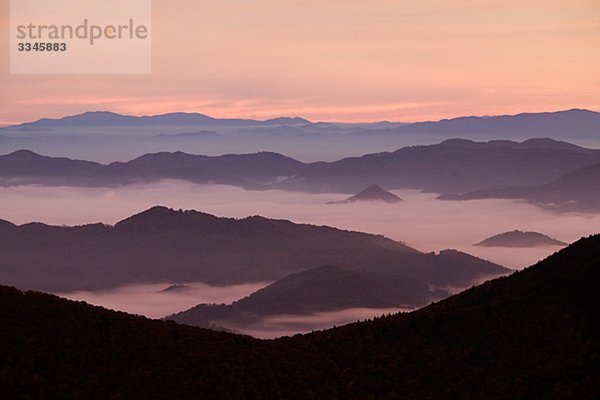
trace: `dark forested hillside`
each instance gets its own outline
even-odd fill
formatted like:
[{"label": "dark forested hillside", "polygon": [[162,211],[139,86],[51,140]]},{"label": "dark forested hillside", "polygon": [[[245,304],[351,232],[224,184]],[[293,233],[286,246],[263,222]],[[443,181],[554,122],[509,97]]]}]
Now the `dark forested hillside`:
[{"label": "dark forested hillside", "polygon": [[191,399],[474,399],[571,399],[596,400],[600,394],[600,235],[581,240],[529,269],[490,282],[413,313],[396,315],[302,336],[266,341],[145,319],[33,292],[24,293],[8,287],[0,287],[0,395],[6,398],[104,399],[108,398]]},{"label": "dark forested hillside", "polygon": [[205,326],[211,323],[217,326],[227,326],[231,324],[238,326],[257,321],[266,316],[280,314],[303,314],[363,307],[374,308],[383,308],[402,307],[408,305],[422,305],[425,296],[428,300],[446,298],[449,293],[439,290],[432,293],[424,283],[407,279],[403,282],[395,281],[390,284],[387,279],[376,274],[371,276],[331,266],[327,266],[292,274],[248,296],[229,305],[201,304],[190,309],[167,317],[167,319],[190,325]]},{"label": "dark forested hillside", "polygon": [[381,236],[341,230],[329,227],[297,224],[282,220],[273,220],[255,216],[242,219],[222,218],[195,211],[177,211],[162,207],[155,207],[110,226],[99,224],[71,227],[50,226],[42,224],[29,224],[17,226],[6,223],[0,226],[0,282],[21,288],[48,291],[93,290],[135,283],[184,282],[203,282],[219,285],[274,281],[292,273],[328,265],[335,265],[399,284],[411,280],[420,282],[425,289],[421,300],[426,302],[429,295],[426,285],[467,287],[476,278],[503,274],[509,271],[495,264],[455,251],[444,251],[439,254],[423,254],[403,244]]}]

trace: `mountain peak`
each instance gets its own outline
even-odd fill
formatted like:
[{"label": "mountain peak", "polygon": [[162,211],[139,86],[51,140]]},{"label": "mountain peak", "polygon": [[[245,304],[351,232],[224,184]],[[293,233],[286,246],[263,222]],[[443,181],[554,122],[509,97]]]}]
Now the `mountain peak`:
[{"label": "mountain peak", "polygon": [[564,246],[568,244],[541,233],[529,231],[514,230],[509,232],[505,232],[486,239],[476,244],[476,246],[487,247],[527,247],[550,246]]},{"label": "mountain peak", "polygon": [[8,154],[4,155],[4,157],[17,158],[42,158],[45,156],[42,156],[30,150],[22,149],[21,149]]},{"label": "mountain peak", "polygon": [[382,201],[388,203],[396,203],[402,201],[402,199],[394,194],[384,189],[377,184],[373,184],[355,195],[350,197],[343,201],[333,203],[350,203],[366,201]]},{"label": "mountain peak", "polygon": [[149,209],[118,222],[115,226],[117,229],[131,231],[157,231],[168,229],[184,229],[194,227],[198,227],[202,225],[206,222],[219,220],[214,216],[196,211],[190,210],[176,210],[163,206],[155,206]]},{"label": "mountain peak", "polygon": [[308,120],[300,117],[279,117],[270,119],[264,121],[265,124],[274,124],[291,125],[308,124],[312,123]]}]

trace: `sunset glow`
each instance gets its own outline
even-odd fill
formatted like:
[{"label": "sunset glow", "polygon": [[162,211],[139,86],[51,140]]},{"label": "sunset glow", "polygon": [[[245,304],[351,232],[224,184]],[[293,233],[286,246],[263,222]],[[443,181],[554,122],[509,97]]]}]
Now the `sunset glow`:
[{"label": "sunset glow", "polygon": [[479,1],[457,0],[453,1],[427,0],[418,2],[345,0],[280,2],[269,0],[250,1],[153,1],[152,73],[148,75],[80,76],[25,76],[9,74],[8,44],[9,0],[0,0],[0,21],[0,126],[45,117],[57,117],[92,110],[106,110],[135,115],[155,114],[179,111],[203,113],[218,117],[248,117],[261,119],[285,115],[300,116],[317,121],[407,121],[430,120],[463,115],[506,114],[576,108],[600,109],[600,3],[594,0],[522,1],[491,0]]}]

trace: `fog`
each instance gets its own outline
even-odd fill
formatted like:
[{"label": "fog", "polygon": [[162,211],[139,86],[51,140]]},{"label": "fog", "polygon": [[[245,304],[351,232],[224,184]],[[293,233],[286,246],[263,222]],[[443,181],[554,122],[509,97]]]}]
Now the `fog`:
[{"label": "fog", "polygon": [[185,283],[189,288],[183,290],[162,292],[173,283],[163,283],[140,285],[129,285],[114,289],[94,292],[86,291],[80,291],[55,294],[73,300],[79,300],[110,309],[146,316],[150,318],[159,318],[188,309],[196,305],[203,303],[229,304],[254,292],[269,284],[269,282],[219,287],[213,286],[202,283]]},{"label": "fog", "polygon": [[304,315],[279,315],[266,317],[259,322],[249,325],[234,325],[225,323],[226,327],[245,333],[258,338],[269,339],[284,336],[290,336],[299,333],[307,333],[313,331],[326,329],[335,326],[339,326],[365,319],[371,319],[385,314],[412,311],[412,309],[394,308],[377,309],[369,308],[354,308],[337,311],[327,312],[322,312]]},{"label": "fog", "polygon": [[105,163],[116,161],[128,161],[148,153],[184,150],[189,153],[215,156],[232,153],[253,153],[263,151],[277,152],[304,162],[333,161],[347,157],[395,150],[406,146],[436,144],[448,139],[459,137],[479,141],[502,139],[522,141],[535,137],[550,137],[589,148],[599,148],[600,141],[595,133],[591,134],[581,133],[575,137],[572,130],[567,129],[567,133],[542,131],[535,132],[530,125],[526,132],[497,132],[485,134],[479,130],[472,132],[461,130],[460,135],[456,132],[402,132],[391,130],[396,124],[335,124],[287,127],[264,127],[234,125],[158,126],[133,127],[129,126],[105,127],[89,127],[0,128],[0,155],[22,149],[28,149],[43,155],[74,158]]},{"label": "fog", "polygon": [[558,247],[550,247],[518,249],[477,247],[472,245],[490,236],[514,229],[538,231],[566,242],[571,242],[583,236],[597,232],[600,225],[600,215],[551,212],[519,201],[507,200],[478,200],[462,202],[450,202],[435,200],[436,194],[427,194],[409,190],[393,191],[405,201],[397,204],[373,203],[325,204],[346,197],[339,194],[307,194],[275,190],[263,191],[247,191],[236,187],[213,185],[199,185],[187,182],[168,181],[160,183],[112,188],[85,188],[28,186],[0,188],[0,218],[21,224],[33,221],[59,225],[70,225],[100,222],[112,224],[155,205],[163,205],[178,209],[193,209],[227,217],[243,217],[254,215],[291,220],[300,223],[320,224],[384,235],[406,243],[422,251],[428,252],[451,248],[459,249],[512,268],[523,268],[556,251]]},{"label": "fog", "polygon": [[[163,205],[178,209],[192,209],[226,217],[243,217],[254,215],[291,220],[295,222],[334,226],[340,228],[382,234],[426,252],[455,248],[515,269],[525,268],[560,249],[556,246],[526,249],[476,247],[472,245],[490,236],[514,229],[538,231],[566,242],[572,242],[583,236],[596,233],[600,224],[600,215],[550,212],[522,202],[509,200],[481,200],[462,202],[448,202],[436,200],[436,195],[407,190],[393,191],[405,201],[395,204],[378,203],[330,204],[326,202],[344,199],[344,194],[310,194],[279,191],[246,191],[240,188],[215,185],[198,185],[186,182],[166,181],[160,183],[114,188],[86,188],[29,186],[0,188],[0,218],[20,224],[34,221],[60,225],[71,225],[100,222],[113,224],[122,219],[156,205]],[[154,318],[184,310],[200,303],[229,303],[251,293],[264,285],[245,285],[223,288],[217,288],[201,284],[192,284],[192,290],[181,293],[156,293],[170,285],[164,284],[130,286],[103,292],[83,292],[60,294],[66,297]],[[240,330],[261,337],[270,337],[320,329],[378,315],[388,311],[363,309],[306,316],[281,316],[268,318],[260,323]]]},{"label": "fog", "polygon": [[[164,151],[179,151],[183,149],[188,153],[215,156],[232,153],[240,154],[267,151],[277,152],[304,162],[333,161],[350,156],[361,156],[365,154],[381,152],[416,144],[437,144],[445,139],[435,135],[380,135],[374,136],[367,133],[350,137],[332,132],[325,134],[310,132],[297,136],[276,135],[265,128],[261,134],[251,131],[239,132],[235,135],[224,135],[187,137],[174,135],[198,132],[203,130],[200,126],[192,130],[188,127],[182,128],[159,127],[142,129],[121,128],[110,131],[93,129],[45,129],[41,131],[4,130],[0,129],[0,155],[23,149],[27,149],[47,156],[64,157],[107,163],[115,161],[129,161],[145,154]],[[213,131],[215,127],[204,127],[209,131]]]}]

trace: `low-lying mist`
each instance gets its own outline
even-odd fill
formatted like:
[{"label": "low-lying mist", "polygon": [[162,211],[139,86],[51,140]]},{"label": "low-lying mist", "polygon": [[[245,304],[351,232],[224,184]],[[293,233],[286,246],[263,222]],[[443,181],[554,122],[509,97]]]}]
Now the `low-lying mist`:
[{"label": "low-lying mist", "polygon": [[[100,222],[112,224],[155,205],[163,205],[178,209],[193,209],[227,217],[242,217],[257,215],[303,223],[334,226],[340,228],[382,234],[426,252],[455,248],[511,268],[524,268],[560,249],[556,246],[535,248],[487,248],[472,245],[490,236],[515,229],[540,232],[566,242],[571,242],[598,231],[600,215],[550,212],[522,202],[505,200],[482,200],[463,202],[448,202],[436,200],[436,195],[407,190],[392,191],[405,201],[395,204],[377,203],[331,204],[325,203],[345,199],[343,194],[312,194],[277,191],[246,191],[239,188],[215,185],[198,185],[186,182],[166,181],[161,183],[112,188],[86,188],[29,186],[0,188],[0,218],[20,224],[34,221],[57,225],[72,225]],[[148,285],[135,285],[102,292],[60,293],[64,297],[155,318],[182,311],[201,303],[230,303],[257,290],[267,284],[244,285],[229,287],[213,287],[203,284],[192,284],[189,291],[160,293],[169,283]],[[354,310],[298,316],[273,316],[251,326],[230,327],[259,337],[268,338],[321,329],[379,315],[396,310]]]},{"label": "low-lying mist", "polygon": [[60,225],[73,225],[100,222],[112,224],[155,205],[163,205],[178,209],[193,209],[227,217],[242,217],[257,215],[303,223],[334,226],[340,228],[382,234],[426,252],[452,248],[462,250],[512,268],[523,268],[556,251],[559,247],[521,248],[485,248],[472,245],[490,236],[515,229],[541,232],[568,243],[598,231],[600,215],[573,213],[558,213],[544,210],[523,202],[508,200],[480,200],[461,202],[450,202],[435,200],[436,195],[409,190],[392,191],[405,201],[394,204],[379,203],[325,204],[346,197],[339,194],[308,194],[275,190],[263,191],[248,191],[234,187],[214,185],[198,185],[186,182],[166,181],[161,183],[110,188],[84,188],[27,186],[0,188],[0,218],[17,223],[38,222]]},{"label": "low-lying mist", "polygon": [[143,284],[125,286],[109,290],[97,291],[80,291],[55,294],[72,300],[83,301],[110,309],[124,311],[133,314],[141,315],[151,318],[161,318],[171,314],[185,310],[202,303],[228,304],[246,296],[268,285],[267,283],[260,283],[218,287],[200,283],[186,283],[183,290],[163,291],[173,285],[169,283]]},{"label": "low-lying mist", "polygon": [[329,328],[381,316],[386,314],[412,311],[412,309],[394,308],[377,309],[369,308],[352,308],[338,311],[324,312],[302,315],[278,315],[266,317],[259,322],[249,325],[236,325],[230,324],[225,327],[259,338],[270,339],[285,336],[290,336],[299,333],[306,333]]}]

